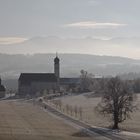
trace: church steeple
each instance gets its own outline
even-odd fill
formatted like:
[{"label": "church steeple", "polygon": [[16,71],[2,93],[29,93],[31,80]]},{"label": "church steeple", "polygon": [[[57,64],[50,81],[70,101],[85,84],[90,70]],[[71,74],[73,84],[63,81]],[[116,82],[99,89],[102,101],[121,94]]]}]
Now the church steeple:
[{"label": "church steeple", "polygon": [[56,58],[55,56],[54,62],[55,64],[59,64],[59,61],[61,60],[59,60],[57,52],[56,53]]},{"label": "church steeple", "polygon": [[54,73],[57,78],[57,86],[59,91],[59,83],[60,79],[59,81],[60,75],[60,64],[59,63],[60,61],[57,54],[56,52],[56,57],[54,59]]}]

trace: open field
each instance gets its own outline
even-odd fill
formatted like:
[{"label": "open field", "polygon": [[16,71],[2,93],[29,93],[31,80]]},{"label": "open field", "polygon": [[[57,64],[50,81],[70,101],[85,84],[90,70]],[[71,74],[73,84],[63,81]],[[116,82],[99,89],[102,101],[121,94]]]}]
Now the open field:
[{"label": "open field", "polygon": [[[111,126],[111,123],[109,119],[103,116],[102,116],[95,111],[95,107],[101,100],[101,98],[100,97],[88,98],[84,95],[78,95],[76,96],[66,96],[61,98],[61,99],[63,106],[66,106],[67,104],[73,106],[82,107],[83,111],[82,119],[86,122],[93,125],[103,127],[107,127]],[[133,113],[132,117],[124,122],[120,125],[120,128],[129,131],[136,132],[140,133],[140,110],[137,110],[137,111]],[[137,100],[138,108],[140,108],[140,94],[137,95]]]},{"label": "open field", "polygon": [[38,106],[22,101],[5,101],[0,101],[0,140],[49,140],[89,140],[92,138],[86,135],[82,137],[81,134],[80,130],[76,129],[60,120],[53,117]]},{"label": "open field", "polygon": [[[100,137],[91,137],[85,134],[80,130],[73,127],[60,118],[56,117],[45,111],[39,106],[35,104],[32,103],[34,102],[29,102],[17,100],[13,101],[14,100],[7,100],[3,101],[0,101],[0,140],[54,140],[89,140],[100,139]],[[88,98],[82,95],[78,95],[78,96],[61,97],[63,104],[70,104],[73,106],[77,105],[82,107],[84,112],[83,116],[83,120],[94,125],[107,127],[109,124],[107,120],[94,112],[94,107],[100,100],[100,98]],[[127,130],[136,132],[140,132],[140,113],[138,110],[133,116],[132,120],[129,120],[124,123],[121,127],[122,127]],[[139,95],[139,99],[140,101],[140,97]]]}]

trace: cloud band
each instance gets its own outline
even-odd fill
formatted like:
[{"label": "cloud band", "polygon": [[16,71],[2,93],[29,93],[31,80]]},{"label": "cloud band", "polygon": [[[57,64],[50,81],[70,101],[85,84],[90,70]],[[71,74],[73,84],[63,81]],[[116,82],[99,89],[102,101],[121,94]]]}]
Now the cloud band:
[{"label": "cloud band", "polygon": [[27,40],[26,38],[16,37],[0,37],[0,45],[3,45],[14,44],[23,42]]},{"label": "cloud band", "polygon": [[64,27],[72,27],[86,29],[93,29],[108,28],[116,28],[124,26],[128,25],[127,24],[113,23],[109,22],[101,23],[91,21],[87,21],[85,22],[77,22],[69,24],[64,25]]}]

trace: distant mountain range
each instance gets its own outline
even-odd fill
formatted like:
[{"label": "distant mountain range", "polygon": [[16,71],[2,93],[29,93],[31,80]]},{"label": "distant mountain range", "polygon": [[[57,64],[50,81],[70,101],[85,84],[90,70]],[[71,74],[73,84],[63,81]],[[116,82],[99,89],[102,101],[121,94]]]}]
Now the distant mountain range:
[{"label": "distant mountain range", "polygon": [[92,54],[101,55],[99,54],[106,55],[119,56],[135,58],[140,58],[139,53],[140,55],[140,48],[139,50],[140,42],[140,38],[133,37],[129,38],[117,38],[107,39],[103,38],[103,39],[89,37],[81,38],[62,38],[55,36],[51,36],[47,37],[34,37],[32,38],[19,43],[13,44],[0,44],[0,51],[1,53],[20,54],[25,54],[44,53],[53,53],[57,51],[57,52],[68,53]]}]

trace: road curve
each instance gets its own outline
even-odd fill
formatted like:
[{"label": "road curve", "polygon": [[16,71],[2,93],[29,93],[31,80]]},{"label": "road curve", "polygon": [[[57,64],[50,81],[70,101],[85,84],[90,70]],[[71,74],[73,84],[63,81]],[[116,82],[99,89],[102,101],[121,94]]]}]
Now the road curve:
[{"label": "road curve", "polygon": [[95,134],[95,133],[100,135],[110,140],[125,140],[125,138],[123,138],[118,135],[109,133],[99,128],[92,127],[88,124],[86,124],[86,123],[75,119],[67,115],[60,112],[46,103],[47,102],[43,102],[42,105],[46,110],[55,115],[64,119],[77,125],[85,129],[87,133],[88,133],[92,136],[96,135]]}]

